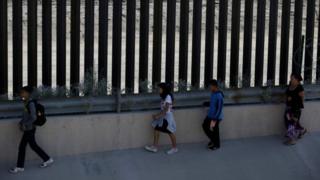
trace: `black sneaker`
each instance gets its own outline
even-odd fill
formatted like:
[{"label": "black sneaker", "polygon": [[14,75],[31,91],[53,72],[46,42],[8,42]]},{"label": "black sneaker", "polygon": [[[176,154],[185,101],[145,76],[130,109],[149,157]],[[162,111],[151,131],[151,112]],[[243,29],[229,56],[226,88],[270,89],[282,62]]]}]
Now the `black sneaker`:
[{"label": "black sneaker", "polygon": [[221,147],[213,146],[208,148],[208,149],[212,150],[213,151],[217,150]]},{"label": "black sneaker", "polygon": [[211,148],[215,145],[211,142],[209,142],[207,146],[209,148]]},{"label": "black sneaker", "polygon": [[303,129],[299,134],[298,139],[300,139],[307,133],[307,129]]},{"label": "black sneaker", "polygon": [[288,146],[292,146],[296,144],[296,141],[291,139],[287,140],[283,143]]}]

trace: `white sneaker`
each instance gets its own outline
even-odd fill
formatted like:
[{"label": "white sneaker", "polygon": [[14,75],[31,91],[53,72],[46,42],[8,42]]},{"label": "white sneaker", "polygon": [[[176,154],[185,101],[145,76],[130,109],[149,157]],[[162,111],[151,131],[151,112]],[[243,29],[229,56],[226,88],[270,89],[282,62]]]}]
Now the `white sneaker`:
[{"label": "white sneaker", "polygon": [[178,148],[173,148],[167,151],[168,156],[169,155],[170,155],[174,154],[178,152]]},{"label": "white sneaker", "polygon": [[13,167],[15,168],[11,168],[9,171],[10,173],[15,174],[19,173],[24,171],[24,168]]},{"label": "white sneaker", "polygon": [[41,168],[45,168],[53,164],[54,161],[51,157],[48,161],[44,162],[40,165]]},{"label": "white sneaker", "polygon": [[145,150],[149,151],[150,152],[157,153],[158,151],[157,147],[153,146],[145,146]]}]

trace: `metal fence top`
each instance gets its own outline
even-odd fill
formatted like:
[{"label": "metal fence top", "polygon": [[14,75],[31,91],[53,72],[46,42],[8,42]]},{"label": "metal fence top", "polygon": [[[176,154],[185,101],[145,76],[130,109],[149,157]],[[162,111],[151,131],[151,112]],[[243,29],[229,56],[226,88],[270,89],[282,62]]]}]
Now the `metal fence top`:
[{"label": "metal fence top", "polygon": [[[118,96],[114,95],[102,97],[87,97],[67,98],[55,99],[57,98],[47,99],[41,99],[38,101],[46,106],[46,112],[48,116],[60,115],[83,114],[105,113],[126,112],[144,111],[151,110],[155,110],[159,108],[159,103],[160,99],[158,94],[135,95],[128,95]],[[277,104],[285,102],[285,88],[276,87],[274,88],[251,88],[231,90],[224,90],[225,98],[225,105],[228,106],[251,104],[262,104],[273,103]],[[187,108],[202,107],[203,102],[210,100],[210,92],[206,91],[194,91],[190,92],[174,93],[175,98],[174,107],[176,109]],[[23,105],[20,101],[16,100],[17,101],[0,101],[0,119],[9,118],[19,118],[22,111]],[[320,100],[320,85],[310,85],[305,87],[306,100],[311,101]]]}]

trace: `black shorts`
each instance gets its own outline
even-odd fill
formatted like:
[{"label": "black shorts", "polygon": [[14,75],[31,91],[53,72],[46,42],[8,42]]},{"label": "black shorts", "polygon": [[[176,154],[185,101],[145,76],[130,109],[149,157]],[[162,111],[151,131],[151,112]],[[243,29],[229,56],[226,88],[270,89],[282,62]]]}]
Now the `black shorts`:
[{"label": "black shorts", "polygon": [[171,132],[167,129],[168,125],[168,122],[165,118],[163,121],[163,125],[161,126],[157,125],[154,129],[161,132],[169,134],[172,134],[172,132]]}]

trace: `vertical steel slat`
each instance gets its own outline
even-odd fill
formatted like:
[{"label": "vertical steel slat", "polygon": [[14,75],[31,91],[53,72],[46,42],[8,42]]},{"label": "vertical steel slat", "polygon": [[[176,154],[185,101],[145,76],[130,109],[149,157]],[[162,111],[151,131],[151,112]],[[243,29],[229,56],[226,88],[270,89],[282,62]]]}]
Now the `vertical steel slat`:
[{"label": "vertical steel slat", "polygon": [[280,50],[281,48],[280,57],[280,69],[279,73],[280,81],[280,85],[285,85],[287,84],[288,68],[288,56],[289,46],[290,22],[290,18],[291,0],[283,0],[282,7],[282,13],[281,32],[281,45]]},{"label": "vertical steel slat", "polygon": [[230,69],[230,87],[238,87],[238,80],[239,56],[239,47],[240,23],[240,16],[241,0],[233,0],[232,3],[232,23],[231,42],[231,50]]},{"label": "vertical steel slat", "polygon": [[193,11],[193,23],[192,42],[192,73],[191,83],[192,87],[197,88],[199,88],[200,84],[200,65],[201,41],[201,28],[202,8],[202,0],[195,0],[193,6],[194,4]]},{"label": "vertical steel slat", "polygon": [[113,37],[112,42],[113,46],[112,51],[112,85],[114,93],[120,90],[121,80],[121,44],[122,36],[121,38],[122,30],[122,0],[114,0],[113,3]]},{"label": "vertical steel slat", "polygon": [[85,0],[85,51],[85,78],[93,79],[93,74],[94,74],[93,70],[94,54],[94,0]]},{"label": "vertical steel slat", "polygon": [[250,87],[251,83],[250,84],[251,76],[251,65],[252,51],[252,39],[253,15],[253,0],[246,0],[245,3],[245,13],[244,28],[244,32],[243,51],[243,60],[242,87]]},{"label": "vertical steel slat", "polygon": [[[317,48],[317,54],[316,69],[316,79],[317,83],[320,83],[320,29],[319,27],[318,29],[318,33]],[[320,2],[318,2],[319,4],[318,9],[319,7],[318,11],[319,10],[318,12],[320,12],[320,6]],[[320,28],[320,21],[318,21],[318,28],[319,26]],[[320,19],[320,13],[318,15],[318,20]]]},{"label": "vertical steel slat", "polygon": [[8,46],[8,29],[7,31],[8,25],[8,4],[7,0],[1,0],[0,5],[0,95],[3,95],[8,93]]},{"label": "vertical steel slat", "polygon": [[154,0],[154,20],[153,39],[153,63],[152,68],[153,66],[152,75],[152,84],[155,85],[161,81],[161,71],[162,43],[162,16],[163,4],[163,0]]},{"label": "vertical steel slat", "polygon": [[218,36],[219,34],[218,43],[218,73],[217,71],[219,81],[224,84],[225,83],[226,71],[226,62],[227,34],[228,8],[228,0],[220,0],[219,11],[219,29]]},{"label": "vertical steel slat", "polygon": [[22,20],[22,1],[20,0],[14,0],[12,1],[13,5],[13,14],[12,12],[13,18],[13,32],[12,36],[13,40],[13,86],[13,92],[14,96],[17,96],[22,85],[23,72],[22,57],[23,48],[22,41],[22,25],[23,27]]},{"label": "vertical steel slat", "polygon": [[214,45],[214,35],[215,11],[215,1],[213,0],[207,0],[207,4],[206,27],[206,32],[205,51],[205,68],[204,73],[205,79],[204,78],[204,83],[206,86],[208,82],[213,76],[213,69],[214,51],[213,53]]},{"label": "vertical steel slat", "polygon": [[265,32],[265,21],[266,1],[264,0],[260,0],[258,1],[257,20],[257,27],[256,50],[255,69],[255,86],[258,87],[263,85],[263,77],[264,57],[264,52]]},{"label": "vertical steel slat", "polygon": [[269,15],[270,19],[269,26],[269,33],[268,52],[268,63],[267,74],[267,78],[269,85],[274,85],[275,81],[275,75],[276,63],[277,43],[277,38],[278,34],[277,30],[278,20],[278,5],[279,1],[277,0],[270,0],[270,11]]},{"label": "vertical steel slat", "polygon": [[51,0],[43,0],[42,5],[42,56],[42,81],[43,85],[47,87],[51,87],[52,83],[52,55],[52,4]]},{"label": "vertical steel slat", "polygon": [[107,78],[108,58],[108,0],[99,0],[99,36],[98,59],[98,77],[99,81],[108,79]]},{"label": "vertical steel slat", "polygon": [[[139,82],[140,84],[144,84],[148,79],[148,69],[149,65],[148,61],[149,41],[149,0],[141,0],[141,9],[140,28],[140,47],[139,54],[140,52],[139,65]],[[146,88],[139,86],[139,90],[142,92]],[[155,10],[156,12],[156,8],[155,6]],[[155,13],[155,17],[156,19],[156,15]]]},{"label": "vertical steel slat", "polygon": [[306,35],[305,54],[305,60],[304,75],[304,79],[306,84],[310,84],[312,82],[313,62],[313,51],[314,35],[314,31],[315,11],[315,0],[308,0],[307,3],[307,14],[306,31]]},{"label": "vertical steel slat", "polygon": [[76,0],[71,0],[71,50],[70,59],[71,63],[70,76],[70,80],[71,88],[73,93],[76,94],[76,89],[79,83],[80,69],[80,1]]},{"label": "vertical steel slat", "polygon": [[66,1],[64,0],[57,0],[57,48],[57,71],[56,76],[57,74],[57,86],[58,86],[62,87],[66,85]]},{"label": "vertical steel slat", "polygon": [[136,6],[136,0],[130,0],[128,1],[127,2],[127,21],[126,32],[127,36],[126,37],[126,92],[128,93],[132,93],[134,89],[134,78],[135,58],[135,23],[136,17],[135,19],[136,12],[135,14]]},{"label": "vertical steel slat", "polygon": [[292,58],[293,56],[292,68],[292,72],[300,74],[301,73],[302,63],[302,58],[301,54],[302,50],[302,23],[303,5],[303,0],[295,0],[294,19],[294,25],[293,44],[293,49],[292,54],[293,52]]},{"label": "vertical steel slat", "polygon": [[179,83],[182,84],[186,84],[188,76],[188,48],[189,24],[189,0],[181,0],[180,23],[180,36],[179,55]]},{"label": "vertical steel slat", "polygon": [[37,85],[37,1],[33,0],[28,0],[28,85],[34,87],[38,86]]},{"label": "vertical steel slat", "polygon": [[173,83],[174,79],[174,75],[175,57],[175,38],[176,18],[176,0],[172,0],[168,1],[167,20],[167,34],[166,39],[167,37],[166,54],[166,75],[165,73],[166,82],[171,83]]}]

